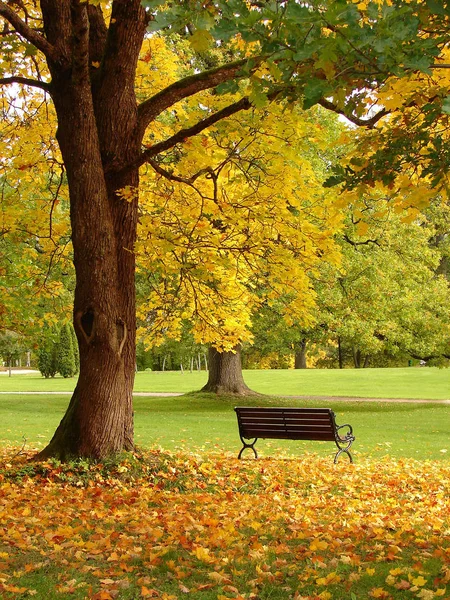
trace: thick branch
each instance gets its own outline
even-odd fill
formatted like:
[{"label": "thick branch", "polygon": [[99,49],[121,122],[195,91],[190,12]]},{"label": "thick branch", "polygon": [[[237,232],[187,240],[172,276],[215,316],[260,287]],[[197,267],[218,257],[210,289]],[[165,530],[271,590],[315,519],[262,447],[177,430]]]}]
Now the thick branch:
[{"label": "thick branch", "polygon": [[0,15],[15,28],[16,32],[32,44],[48,58],[52,60],[56,60],[57,54],[55,47],[50,44],[45,38],[30,27],[4,2],[0,0]]},{"label": "thick branch", "polygon": [[372,117],[371,118],[363,119],[357,117],[353,115],[350,115],[336,105],[329,101],[325,99],[321,99],[318,103],[322,106],[328,110],[332,111],[343,116],[351,122],[358,126],[362,126],[370,128],[374,127],[378,121],[390,112],[383,108]]},{"label": "thick branch", "polygon": [[89,81],[89,19],[86,5],[77,4],[72,10],[72,35],[73,39],[72,43],[73,47],[72,62],[72,78],[79,83]]},{"label": "thick branch", "polygon": [[154,159],[150,159],[147,161],[153,169],[160,175],[168,180],[186,184],[187,185],[191,185],[201,176],[205,174],[214,175],[214,171],[211,167],[207,167],[199,171],[193,175],[189,178],[184,178],[176,175],[170,171],[165,169],[158,163]]},{"label": "thick branch", "polygon": [[168,139],[153,145],[143,152],[137,161],[128,167],[135,168],[141,166],[157,155],[169,149],[188,138],[198,134],[221,120],[230,116],[242,110],[247,110],[251,108],[251,102],[245,97],[204,119],[200,121],[193,126],[179,131]]},{"label": "thick branch", "polygon": [[[137,125],[136,102],[134,89],[136,69],[140,51],[145,34],[148,18],[140,0],[115,0],[112,4],[112,11],[107,32],[105,32],[100,13],[95,14],[92,8],[90,13],[91,39],[91,51],[94,51],[94,32],[96,37],[95,51],[103,53],[96,58],[100,65],[96,74],[95,93],[94,98],[97,116],[97,124],[101,135],[109,136],[110,124],[121,114],[127,115],[126,120],[130,120],[131,110],[134,117],[127,123],[122,120],[128,138],[136,135],[134,130]],[[103,152],[110,153],[112,149],[102,148]],[[122,149],[128,144],[123,144]]]},{"label": "thick branch", "polygon": [[379,240],[375,239],[367,239],[364,241],[360,242],[356,242],[350,238],[347,234],[343,234],[343,238],[346,242],[355,247],[361,246],[362,245],[366,245],[373,244],[379,246],[380,246]]},{"label": "thick branch", "polygon": [[104,18],[103,13],[100,6],[95,6],[91,4],[88,4],[88,15],[90,27],[89,28],[89,61],[91,65],[96,62],[100,63],[103,58],[108,30]]},{"label": "thick branch", "polygon": [[48,93],[50,93],[51,87],[48,83],[37,80],[27,78],[18,76],[13,76],[11,77],[0,78],[0,85],[6,85],[15,83],[29,86],[39,88],[43,90]]},{"label": "thick branch", "polygon": [[[156,94],[141,104],[138,109],[139,121],[139,128],[142,135],[149,124],[160,114],[165,110],[179,101],[206,89],[210,89],[224,82],[244,76],[240,74],[244,65],[249,61],[245,60],[240,60],[201,73],[186,77],[169,86]],[[260,60],[255,58],[255,68]]]}]

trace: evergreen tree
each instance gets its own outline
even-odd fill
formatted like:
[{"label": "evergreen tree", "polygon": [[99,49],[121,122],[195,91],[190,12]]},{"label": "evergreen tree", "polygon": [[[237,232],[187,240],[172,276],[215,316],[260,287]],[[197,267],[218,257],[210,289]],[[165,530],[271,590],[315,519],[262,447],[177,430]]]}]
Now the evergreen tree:
[{"label": "evergreen tree", "polygon": [[76,336],[75,330],[72,324],[70,322],[69,325],[71,336],[74,355],[76,373],[78,373],[80,368],[80,360],[78,342]]},{"label": "evergreen tree", "polygon": [[75,355],[70,327],[68,323],[67,323],[61,327],[58,348],[57,364],[59,373],[65,378],[73,377],[76,373],[76,362]]},{"label": "evergreen tree", "polygon": [[42,376],[46,378],[54,377],[58,371],[57,358],[57,345],[51,336],[46,336],[41,340],[37,354],[38,354],[38,368]]}]

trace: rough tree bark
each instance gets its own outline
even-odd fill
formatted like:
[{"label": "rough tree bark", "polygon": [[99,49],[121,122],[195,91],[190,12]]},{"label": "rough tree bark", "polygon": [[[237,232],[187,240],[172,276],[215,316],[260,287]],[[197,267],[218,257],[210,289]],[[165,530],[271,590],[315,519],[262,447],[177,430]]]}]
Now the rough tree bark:
[{"label": "rough tree bark", "polygon": [[307,358],[306,353],[307,339],[303,339],[297,344],[295,344],[295,352],[294,365],[295,369],[306,369],[307,365],[306,358]]},{"label": "rough tree bark", "polygon": [[234,352],[220,352],[213,347],[209,347],[208,360],[209,371],[207,384],[203,387],[201,391],[209,392],[219,394],[252,395],[258,394],[253,391],[245,384],[242,373],[241,354],[241,348],[238,346],[234,348]]},{"label": "rough tree bark", "polygon": [[[112,18],[123,25],[108,33],[100,13],[96,8],[75,3],[62,3],[57,9],[53,0],[41,1],[46,38],[54,46],[63,45],[63,60],[48,61],[52,77],[51,92],[58,118],[57,138],[63,157],[69,185],[76,285],[74,305],[74,325],[80,349],[80,376],[67,412],[49,445],[40,455],[65,457],[73,454],[99,457],[133,447],[133,427],[132,394],[135,358],[135,318],[134,247],[137,219],[137,197],[130,202],[122,200],[119,191],[127,186],[137,189],[139,181],[138,168],[123,170],[139,157],[141,140],[137,130],[137,104],[134,92],[135,69],[146,25],[145,13],[138,2],[116,3]],[[102,57],[106,64],[100,73],[96,74],[91,64]]]},{"label": "rough tree bark", "polygon": [[338,342],[338,357],[339,369],[343,369],[344,367],[344,362],[343,351],[340,337],[339,336],[337,340]]}]

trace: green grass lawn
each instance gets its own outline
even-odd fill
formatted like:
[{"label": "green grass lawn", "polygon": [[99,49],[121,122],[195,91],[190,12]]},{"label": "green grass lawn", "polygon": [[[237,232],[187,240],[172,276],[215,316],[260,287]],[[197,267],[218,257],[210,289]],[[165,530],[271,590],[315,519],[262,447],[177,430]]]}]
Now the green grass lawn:
[{"label": "green grass lawn", "polygon": [[[354,445],[355,459],[359,455],[407,457],[422,459],[447,459],[450,455],[450,406],[431,402],[425,404],[352,401],[301,400],[289,398],[266,397],[238,399],[230,397],[220,399],[206,394],[190,394],[176,397],[135,397],[135,429],[136,443],[143,447],[159,446],[171,450],[182,447],[188,450],[227,450],[237,453],[241,446],[237,430],[237,423],[233,408],[236,404],[317,406],[330,407],[335,410],[339,424],[347,422],[352,425],[357,439]],[[0,396],[0,445],[21,445],[25,438],[27,447],[42,447],[50,438],[64,413],[69,401],[68,396],[50,395],[23,395],[8,394]],[[281,453],[301,455],[305,450],[323,455],[334,455],[334,444],[330,443],[260,440],[257,446],[261,456],[277,456]]]},{"label": "green grass lawn", "polygon": [[[174,397],[135,396],[135,443],[148,450],[140,475],[134,473],[132,455],[121,456],[109,466],[80,460],[63,466],[56,462],[28,463],[27,458],[49,441],[68,405],[69,394],[16,394],[12,391],[71,391],[75,380],[47,380],[33,376],[0,377],[0,404],[0,430],[2,506],[3,536],[0,531],[0,596],[6,600],[30,596],[50,600],[64,597],[129,600],[148,597],[175,600],[187,596],[209,600],[240,598],[271,600],[320,597],[329,600],[420,597],[429,598],[445,595],[445,533],[448,529],[448,496],[445,489],[450,467],[450,405],[433,401],[448,398],[449,371],[434,369],[389,369],[356,371],[247,371],[244,376],[250,387],[267,395],[247,398],[223,397],[193,392]],[[336,450],[333,443],[258,440],[259,461],[234,459],[241,447],[233,406],[237,404],[332,407],[339,423],[351,423],[356,437],[352,452],[356,463],[350,466],[345,455],[336,466],[332,462]],[[161,392],[198,390],[206,379],[205,373],[138,373],[135,391]],[[303,399],[294,395],[429,398],[427,402]]]},{"label": "green grass lawn", "polygon": [[[244,370],[245,381],[253,390],[269,395],[340,396],[387,398],[450,399],[450,369],[426,368],[391,368],[387,369],[352,369],[336,370],[332,369],[290,370]],[[188,392],[199,390],[206,383],[207,375],[205,371],[195,372],[140,372],[136,373],[135,392]],[[57,392],[73,390],[76,380],[59,377],[47,380],[38,375],[14,375],[11,377],[0,375],[0,391],[10,392],[15,391],[50,391]]]}]

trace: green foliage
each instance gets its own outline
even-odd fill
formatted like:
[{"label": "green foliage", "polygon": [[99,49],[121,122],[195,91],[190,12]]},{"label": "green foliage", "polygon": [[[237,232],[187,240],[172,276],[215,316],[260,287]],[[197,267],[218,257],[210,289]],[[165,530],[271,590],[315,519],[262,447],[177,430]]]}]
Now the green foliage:
[{"label": "green foliage", "polygon": [[53,378],[58,371],[57,356],[57,345],[55,341],[53,332],[50,331],[40,338],[38,349],[38,368],[44,378]]},{"label": "green foliage", "polygon": [[73,334],[72,332],[73,328],[68,322],[61,327],[58,346],[57,349],[57,364],[59,373],[66,378],[72,377],[77,373],[76,362],[76,351],[73,342]]},{"label": "green foliage", "polygon": [[20,356],[27,348],[24,338],[15,332],[6,330],[7,331],[0,332],[0,356],[5,362],[7,366],[12,366],[14,360],[17,360]]},{"label": "green foliage", "polygon": [[42,375],[46,378],[53,378],[58,372],[65,378],[73,377],[79,371],[79,357],[78,346],[73,326],[69,323],[62,325],[58,333],[54,328],[45,330],[44,334],[40,338],[38,342],[38,367]]},{"label": "green foliage", "polygon": [[80,366],[80,359],[78,342],[74,328],[72,324],[70,324],[70,332],[71,336],[75,362],[75,373],[79,372]]}]

